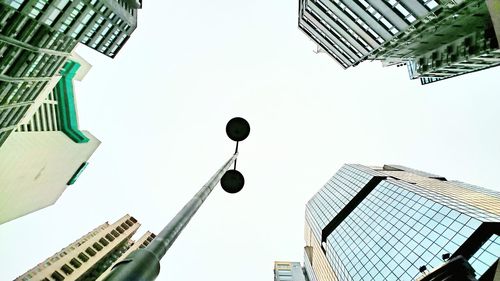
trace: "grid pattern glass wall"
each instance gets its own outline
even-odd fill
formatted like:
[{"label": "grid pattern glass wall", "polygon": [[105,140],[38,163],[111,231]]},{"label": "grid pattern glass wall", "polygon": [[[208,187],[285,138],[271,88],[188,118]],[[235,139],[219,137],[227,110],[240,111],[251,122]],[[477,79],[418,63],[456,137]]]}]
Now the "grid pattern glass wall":
[{"label": "grid pattern glass wall", "polygon": [[471,259],[469,259],[469,263],[471,264],[478,274],[482,274],[499,258],[500,248],[500,235],[492,235],[485,244],[483,244],[479,250],[473,255]]},{"label": "grid pattern glass wall", "polygon": [[315,236],[318,241],[322,241],[322,230],[335,216],[373,177],[373,176],[353,165],[344,165],[326,184],[306,205],[306,219],[309,223]]},{"label": "grid pattern glass wall", "polygon": [[[420,275],[419,268],[424,265],[428,268],[436,267],[442,264],[441,255],[445,253],[456,254],[462,245],[474,243],[472,236],[485,232],[485,225],[497,225],[500,221],[500,216],[483,204],[475,205],[472,199],[463,200],[469,191],[469,197],[488,196],[488,204],[499,204],[498,195],[494,192],[482,192],[486,189],[464,184],[457,184],[453,181],[449,182],[443,177],[402,167],[369,168],[361,165],[345,165],[308,203],[306,209],[306,254],[309,264],[305,263],[306,269],[316,271],[315,264],[316,259],[310,253],[325,255],[338,280],[412,280]],[[479,250],[471,253],[471,263],[479,278],[500,256],[498,235],[493,235],[485,244],[477,246]],[[352,194],[353,190],[364,192],[370,190],[362,184],[375,187],[360,200]],[[358,204],[351,209],[346,202],[350,200]],[[350,209],[346,216],[340,215],[346,208]],[[310,227],[312,235],[308,236],[307,231]],[[326,237],[326,243],[321,243],[321,239]],[[378,178],[374,181],[369,181],[374,177]],[[331,224],[341,219],[340,223]]]},{"label": "grid pattern glass wall", "polygon": [[343,280],[412,280],[420,274],[419,266],[435,267],[442,264],[441,253],[454,253],[458,248],[482,223],[478,220],[407,190],[391,182],[383,181],[335,230],[328,238],[327,242],[328,248],[327,257],[333,263],[335,268],[341,269],[339,273]]}]

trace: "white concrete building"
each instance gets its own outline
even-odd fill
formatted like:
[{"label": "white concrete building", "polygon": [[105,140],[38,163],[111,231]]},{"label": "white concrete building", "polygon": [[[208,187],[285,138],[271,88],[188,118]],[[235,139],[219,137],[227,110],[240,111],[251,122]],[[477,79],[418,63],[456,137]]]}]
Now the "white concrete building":
[{"label": "white concrete building", "polygon": [[73,78],[81,80],[90,68],[90,64],[75,54],[66,64],[62,71],[58,82],[52,90],[40,96],[30,108],[29,114],[8,137],[0,147],[0,224],[54,204],[64,191],[68,185],[72,185],[86,166],[89,158],[101,143],[88,131],[79,131],[72,82]]}]

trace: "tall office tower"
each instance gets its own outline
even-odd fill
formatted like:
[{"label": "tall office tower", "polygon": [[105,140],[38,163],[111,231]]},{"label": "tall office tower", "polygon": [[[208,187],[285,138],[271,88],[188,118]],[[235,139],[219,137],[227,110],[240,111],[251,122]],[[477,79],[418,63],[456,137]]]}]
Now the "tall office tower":
[{"label": "tall office tower", "polygon": [[429,271],[442,264],[442,255],[448,253],[453,257],[460,255],[464,256],[476,271],[476,279],[483,281],[496,270],[500,253],[500,193],[457,181],[449,181],[443,177],[396,165],[385,165],[381,167],[368,167],[360,165],[344,165],[306,205],[305,239],[306,243],[304,264],[309,278],[314,281],[357,280],[413,280],[420,275],[419,269],[424,265]]},{"label": "tall office tower", "polygon": [[28,271],[14,280],[20,281],[33,280],[51,281],[70,280],[88,281],[101,280],[108,274],[113,264],[120,261],[134,250],[138,248],[142,248],[148,245],[152,241],[155,236],[152,232],[147,232],[136,241],[130,240],[140,225],[135,218],[128,215],[126,215],[111,225],[107,222],[101,225]]},{"label": "tall office tower", "polygon": [[137,26],[137,10],[141,5],[141,1],[127,0],[72,0],[0,0],[0,146],[6,140],[11,132],[21,124],[32,117],[29,113],[37,110],[34,104],[46,98],[60,78],[58,74],[78,41],[110,57],[115,57]]},{"label": "tall office tower", "polygon": [[344,68],[355,66],[364,60],[381,60],[384,66],[395,65],[406,65],[411,79],[420,79],[421,83],[425,84],[500,65],[500,5],[497,0],[407,0],[403,1],[389,0],[299,0],[299,28],[303,31]]},{"label": "tall office tower", "polygon": [[61,71],[61,78],[45,100],[37,100],[36,106],[37,110],[30,115],[34,116],[24,124],[20,125],[0,147],[0,224],[48,206],[54,204],[68,186],[73,184],[86,166],[90,157],[101,142],[88,132],[79,130],[72,80],[81,80],[90,68],[90,64],[74,54]]},{"label": "tall office tower", "polygon": [[275,281],[306,281],[308,280],[302,267],[299,262],[276,261],[274,265],[274,271]]}]

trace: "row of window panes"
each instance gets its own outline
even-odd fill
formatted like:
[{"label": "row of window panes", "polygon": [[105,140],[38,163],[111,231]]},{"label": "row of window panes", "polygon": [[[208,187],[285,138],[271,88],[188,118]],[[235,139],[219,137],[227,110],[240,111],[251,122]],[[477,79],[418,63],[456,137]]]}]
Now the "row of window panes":
[{"label": "row of window panes", "polygon": [[[356,231],[353,232],[356,233]],[[356,243],[357,242],[353,243],[356,244]],[[356,224],[355,222],[354,224]],[[359,241],[358,240],[358,242],[359,242]]]},{"label": "row of window panes", "polygon": [[[353,38],[361,43],[366,49],[370,50],[371,46],[364,41],[361,37],[360,35],[359,35],[355,32],[345,23],[338,17],[329,10],[327,6],[325,6],[322,2],[318,1],[319,2],[315,2],[319,5],[317,6],[320,7],[330,15],[336,22],[340,24],[345,31],[350,34]],[[350,17],[352,16],[349,14],[345,14]],[[355,21],[355,19],[351,18],[350,19]],[[344,4],[340,3],[338,3],[342,5]],[[330,11],[329,13],[327,12]]]}]

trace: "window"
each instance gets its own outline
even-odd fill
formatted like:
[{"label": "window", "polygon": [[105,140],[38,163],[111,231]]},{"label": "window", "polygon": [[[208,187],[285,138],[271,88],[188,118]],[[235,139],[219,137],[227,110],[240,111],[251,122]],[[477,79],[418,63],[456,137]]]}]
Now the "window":
[{"label": "window", "polygon": [[97,251],[95,251],[91,248],[89,247],[84,251],[91,256],[95,256],[96,252]]},{"label": "window", "polygon": [[120,233],[124,233],[124,229],[120,226],[119,226],[115,228],[117,229],[116,230]]},{"label": "window", "polygon": [[54,280],[59,281],[61,281],[65,279],[65,278],[62,274],[57,271],[56,271],[52,273],[51,276]]},{"label": "window", "polygon": [[120,235],[116,230],[112,230],[111,233],[114,237],[118,237]]},{"label": "window", "polygon": [[78,268],[82,265],[81,262],[78,261],[78,260],[74,258],[70,260],[70,263],[73,267]]},{"label": "window", "polygon": [[87,255],[82,252],[78,255],[78,257],[81,261],[85,262],[89,260],[89,257]]},{"label": "window", "polygon": [[107,235],[105,236],[108,241],[113,241],[115,239],[112,235],[108,233],[109,234],[105,234]]},{"label": "window", "polygon": [[67,275],[71,274],[74,270],[69,266],[70,265],[64,264],[61,268],[62,271]]},{"label": "window", "polygon": [[121,226],[123,228],[126,230],[130,227],[125,223],[122,223]]},{"label": "window", "polygon": [[126,220],[126,222],[125,222],[128,226],[132,226],[133,224],[134,223],[130,220]]},{"label": "window", "polygon": [[100,242],[96,242],[93,244],[93,248],[97,250],[97,251],[101,251],[103,248],[104,247],[100,244],[98,243]]},{"label": "window", "polygon": [[110,243],[104,238],[101,238],[99,241],[102,245],[106,246]]}]

